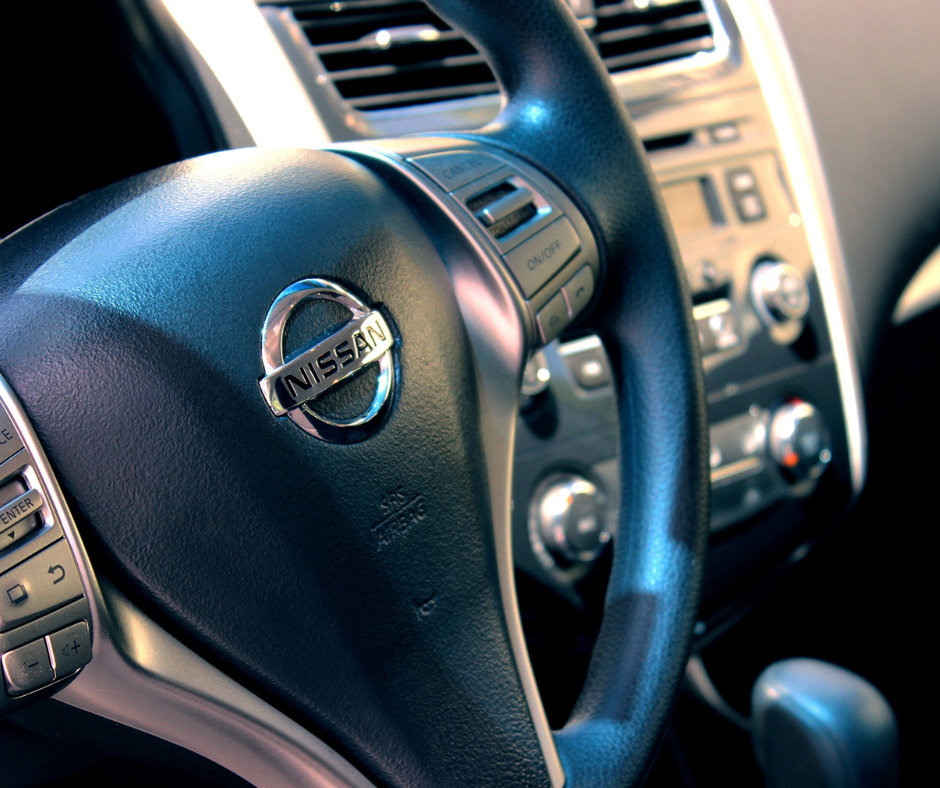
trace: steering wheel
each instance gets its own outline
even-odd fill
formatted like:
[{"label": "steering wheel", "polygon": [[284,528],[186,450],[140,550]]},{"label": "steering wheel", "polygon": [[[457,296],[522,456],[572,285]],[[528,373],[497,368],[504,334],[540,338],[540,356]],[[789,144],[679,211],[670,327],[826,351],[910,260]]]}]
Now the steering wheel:
[{"label": "steering wheel", "polygon": [[[435,9],[486,53],[507,99],[495,123],[474,134],[393,140],[326,151],[237,150],[185,161],[100,190],[43,217],[1,244],[0,365],[54,466],[96,568],[179,639],[338,750],[375,783],[392,786],[630,786],[640,784],[658,748],[688,655],[702,572],[708,509],[707,435],[701,366],[683,267],[639,140],[600,60],[561,0],[432,0]],[[526,659],[514,596],[509,538],[510,472],[520,379],[528,353],[548,337],[526,288],[504,265],[496,245],[453,198],[405,160],[419,151],[462,151],[503,163],[570,220],[590,261],[594,297],[578,318],[603,338],[611,359],[619,401],[622,504],[603,623],[581,699],[564,730],[549,732]],[[351,313],[354,319],[312,346],[291,347],[285,333],[308,338]],[[333,391],[329,415],[314,407],[333,376],[348,384]],[[353,407],[364,391],[370,399],[364,416]]]}]

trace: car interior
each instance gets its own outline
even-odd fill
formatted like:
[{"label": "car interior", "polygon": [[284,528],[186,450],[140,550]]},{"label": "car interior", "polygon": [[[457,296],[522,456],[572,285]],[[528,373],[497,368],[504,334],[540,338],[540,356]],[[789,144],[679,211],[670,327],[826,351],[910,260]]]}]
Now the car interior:
[{"label": "car interior", "polygon": [[81,3],[17,3],[1,11],[5,199],[0,217],[0,762],[1,788],[149,785],[351,788],[425,786],[892,788],[930,781],[928,628],[933,555],[916,530],[931,523],[940,429],[931,416],[940,379],[940,6],[934,1],[826,0],[91,0]]}]

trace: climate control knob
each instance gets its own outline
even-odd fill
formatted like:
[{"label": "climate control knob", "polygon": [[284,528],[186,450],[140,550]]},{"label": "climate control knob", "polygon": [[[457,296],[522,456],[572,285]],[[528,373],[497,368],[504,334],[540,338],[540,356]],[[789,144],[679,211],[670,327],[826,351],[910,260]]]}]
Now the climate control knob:
[{"label": "climate control knob", "polygon": [[596,558],[610,539],[606,526],[605,506],[607,497],[595,484],[580,475],[560,474],[547,479],[537,490],[531,506],[531,522],[533,541],[541,542],[553,558],[567,564],[591,562]]},{"label": "climate control knob", "polygon": [[824,472],[832,458],[830,436],[823,415],[812,405],[797,398],[789,401],[775,411],[771,419],[769,430],[769,452],[787,479],[794,483],[815,480]]},{"label": "climate control knob", "polygon": [[776,259],[768,259],[758,263],[753,272],[751,285],[752,297],[756,311],[767,326],[772,327],[780,324],[802,320],[809,310],[810,296],[807,282],[801,271],[792,265]]}]

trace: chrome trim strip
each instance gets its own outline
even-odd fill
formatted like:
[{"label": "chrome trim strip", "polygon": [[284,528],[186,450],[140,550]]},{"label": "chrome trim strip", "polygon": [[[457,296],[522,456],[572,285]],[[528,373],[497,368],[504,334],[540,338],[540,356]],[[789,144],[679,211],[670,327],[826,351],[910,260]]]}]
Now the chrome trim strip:
[{"label": "chrome trim strip", "polygon": [[867,459],[867,436],[856,352],[857,345],[854,314],[843,256],[819,153],[800,85],[782,33],[769,0],[727,0],[752,62],[777,135],[784,161],[803,221],[823,301],[832,344],[846,425],[853,490],[856,495],[860,493],[865,481]]},{"label": "chrome trim strip", "polygon": [[256,145],[260,147],[317,147],[327,144],[330,138],[304,87],[254,0],[158,0],[214,74],[244,123]]},{"label": "chrome trim strip", "polygon": [[[524,327],[514,300],[509,276],[492,247],[492,242],[448,194],[396,154],[364,145],[348,144],[329,148],[354,158],[374,162],[385,168],[391,168],[405,177],[448,216],[476,255],[472,256],[454,255],[449,271],[477,364],[482,426],[491,500],[500,587],[507,627],[520,679],[553,788],[563,788],[566,779],[529,659],[517,599],[512,548],[512,476],[518,412],[523,371],[527,358],[527,346]],[[444,140],[445,144],[452,145],[454,140]]]},{"label": "chrome trim strip", "polygon": [[747,457],[730,464],[716,468],[711,471],[710,478],[711,483],[714,484],[735,477],[743,475],[748,472],[761,469],[763,466],[763,461],[761,457],[753,456],[755,457]]},{"label": "chrome trim strip", "polygon": [[920,267],[904,290],[893,312],[892,321],[894,325],[898,326],[940,305],[940,246],[931,253]]},{"label": "chrome trim strip", "polygon": [[697,305],[693,307],[693,318],[696,322],[713,316],[727,313],[732,310],[732,304],[726,297],[702,304]]},{"label": "chrome trim strip", "polygon": [[588,335],[590,336],[560,344],[558,348],[560,355],[565,356],[576,354],[586,351],[601,348],[602,344],[600,338],[596,335]]},{"label": "chrome trim strip", "polygon": [[216,762],[251,783],[266,788],[375,788],[350,763],[305,729],[192,652],[131,604],[115,587],[95,575],[53,472],[23,409],[6,380],[0,377],[0,399],[14,422],[33,459],[33,464],[46,489],[48,500],[64,530],[90,598],[94,636],[92,661],[76,679],[56,696],[61,701],[176,744]]}]

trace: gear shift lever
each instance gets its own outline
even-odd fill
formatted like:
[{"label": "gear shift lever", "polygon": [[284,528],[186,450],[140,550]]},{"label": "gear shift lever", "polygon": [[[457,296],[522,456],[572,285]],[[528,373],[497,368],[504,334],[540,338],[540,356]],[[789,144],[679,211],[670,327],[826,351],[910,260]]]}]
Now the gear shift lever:
[{"label": "gear shift lever", "polygon": [[772,664],[760,676],[752,689],[753,743],[757,759],[771,788],[895,788],[898,771],[898,733],[893,711],[879,691],[859,676],[835,665],[812,659],[791,659]]}]

